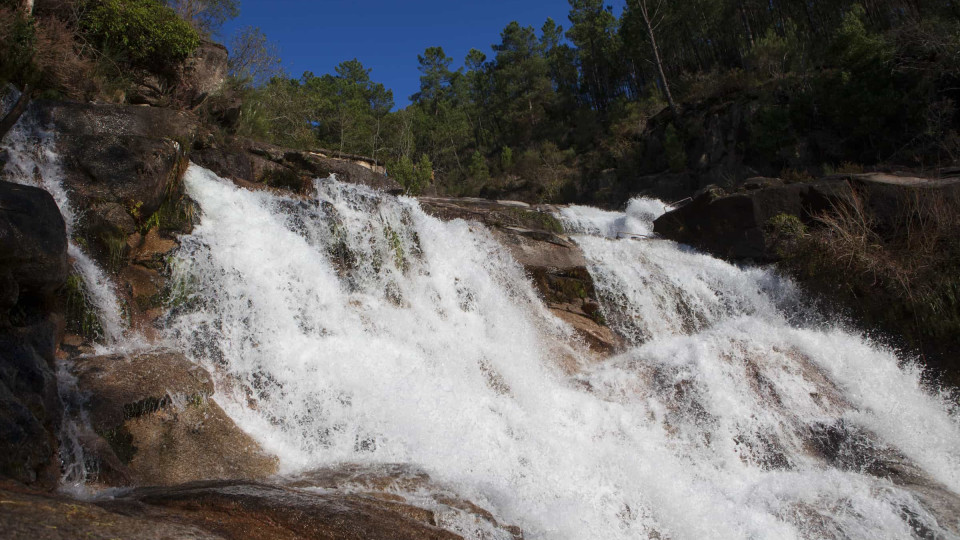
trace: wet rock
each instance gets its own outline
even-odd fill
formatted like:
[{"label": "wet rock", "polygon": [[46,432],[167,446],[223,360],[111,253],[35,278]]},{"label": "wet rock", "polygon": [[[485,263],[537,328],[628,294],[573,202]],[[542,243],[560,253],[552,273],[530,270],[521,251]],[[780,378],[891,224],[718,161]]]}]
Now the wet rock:
[{"label": "wet rock", "polygon": [[48,494],[29,491],[14,485],[0,485],[0,498],[3,506],[0,512],[0,530],[4,538],[11,540],[72,540],[80,538],[94,540],[112,540],[120,538],[133,538],[147,540],[169,540],[173,539],[196,540],[220,539],[224,537],[203,530],[194,526],[144,517],[131,517],[108,511],[92,503],[73,500]]},{"label": "wet rock", "polygon": [[405,504],[362,495],[332,494],[244,482],[211,482],[168,488],[140,488],[121,499],[103,505],[109,510],[131,516],[139,516],[191,524],[231,539],[407,539],[455,539],[460,537],[431,523],[431,513]]},{"label": "wet rock", "polygon": [[57,440],[62,414],[62,405],[58,394],[54,365],[57,329],[54,322],[45,322],[28,327],[8,329],[0,332],[0,476],[12,478],[24,483],[54,487],[59,477],[59,464],[56,458]]},{"label": "wet rock", "polygon": [[587,268],[587,262],[580,248],[563,234],[563,226],[551,213],[552,207],[537,207],[517,202],[462,198],[458,199],[426,197],[420,199],[421,206],[427,213],[444,220],[460,219],[479,222],[489,227],[499,242],[506,247],[531,278],[552,313],[569,324],[576,332],[595,356],[601,358],[611,355],[622,347],[624,341],[607,326],[600,310],[592,278]]},{"label": "wet rock", "polygon": [[18,294],[31,294],[43,297],[51,294],[66,281],[68,269],[67,260],[67,244],[65,223],[51,195],[41,189],[4,182],[0,182],[0,274],[7,274],[6,295],[11,296],[13,287],[9,280],[16,282]]},{"label": "wet rock", "polygon": [[[253,439],[241,431],[210,397],[215,389],[209,374],[176,352],[153,352],[124,357],[117,355],[77,359],[73,367],[78,390],[85,399],[91,429],[108,443],[112,452],[97,458],[103,471],[98,481],[108,483],[117,478],[129,478],[131,483],[139,485],[168,485],[200,480],[228,478],[259,479],[274,474],[277,460],[266,455]],[[121,471],[111,464],[123,463]]]},{"label": "wet rock", "polygon": [[81,223],[81,232],[94,244],[99,245],[101,257],[110,253],[110,243],[148,220],[168,197],[174,196],[179,189],[179,180],[187,164],[186,155],[197,132],[197,120],[192,114],[163,108],[58,102],[39,102],[36,113],[41,123],[57,133],[57,148],[62,157],[63,181],[75,208],[90,210]]}]

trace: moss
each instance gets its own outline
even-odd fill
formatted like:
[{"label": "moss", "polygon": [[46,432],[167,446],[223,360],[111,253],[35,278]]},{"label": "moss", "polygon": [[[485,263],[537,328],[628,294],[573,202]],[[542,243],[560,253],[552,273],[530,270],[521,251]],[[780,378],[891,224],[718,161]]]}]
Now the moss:
[{"label": "moss", "polygon": [[103,328],[95,307],[89,300],[87,295],[86,286],[81,276],[77,274],[70,274],[63,289],[66,307],[66,321],[68,330],[91,340],[100,339],[103,335]]},{"label": "moss", "polygon": [[384,231],[385,236],[388,241],[393,252],[396,268],[405,273],[408,269],[408,264],[406,260],[404,247],[402,239],[398,232],[387,226]]}]

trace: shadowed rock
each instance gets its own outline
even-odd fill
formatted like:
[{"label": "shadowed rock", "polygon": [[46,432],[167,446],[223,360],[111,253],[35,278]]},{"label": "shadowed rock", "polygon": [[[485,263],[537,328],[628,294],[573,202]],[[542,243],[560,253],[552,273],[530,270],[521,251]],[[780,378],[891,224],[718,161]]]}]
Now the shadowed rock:
[{"label": "shadowed rock", "polygon": [[[99,465],[98,481],[112,485],[168,485],[199,480],[231,478],[258,479],[268,477],[276,471],[276,459],[266,455],[252,438],[240,430],[210,397],[215,389],[209,374],[176,352],[155,352],[124,357],[117,355],[78,359],[73,367],[81,398],[85,398],[91,429],[109,444],[85,443]],[[91,434],[87,434],[86,440],[96,440]]]}]

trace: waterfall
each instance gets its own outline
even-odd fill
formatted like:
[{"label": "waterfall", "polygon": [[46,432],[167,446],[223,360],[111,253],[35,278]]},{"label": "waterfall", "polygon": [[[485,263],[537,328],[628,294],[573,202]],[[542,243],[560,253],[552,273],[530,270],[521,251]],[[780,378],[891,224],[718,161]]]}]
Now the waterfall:
[{"label": "waterfall", "polygon": [[[41,125],[29,110],[6,136],[7,162],[4,167],[0,178],[10,182],[42,188],[52,195],[66,223],[68,243],[68,255],[72,261],[73,269],[82,281],[83,293],[96,312],[102,330],[101,345],[114,347],[132,339],[128,334],[128,328],[114,285],[107,275],[77,243],[74,233],[82,216],[82,211],[77,211],[71,203],[67,189],[63,186],[63,173],[60,167],[60,159],[56,151],[54,134]],[[16,100],[16,96],[12,91],[10,99]]]},{"label": "waterfall", "polygon": [[[637,199],[622,214],[570,206],[559,213],[589,261],[608,322],[629,341],[624,353],[575,375],[564,373],[561,356],[575,350],[573,332],[546,310],[520,266],[484,227],[462,221],[442,222],[423,213],[415,199],[393,197],[331,179],[318,180],[313,197],[298,197],[243,190],[197,166],[189,167],[184,185],[202,214],[192,234],[182,237],[173,276],[176,289],[167,325],[167,338],[216,375],[218,400],[239,425],[280,458],[284,474],[341,464],[409,463],[424,469],[439,483],[493,512],[499,521],[521,525],[527,538],[960,538],[960,427],[945,398],[922,386],[918,368],[899,361],[896,353],[828,322],[806,316],[802,295],[793,284],[768,270],[736,267],[651,236],[652,220],[667,208],[660,202]],[[468,537],[484,538],[484,531],[465,531]]]},{"label": "waterfall", "polygon": [[[76,283],[96,319],[99,332],[97,343],[92,344],[97,354],[135,349],[145,346],[143,340],[129,328],[114,285],[107,273],[79,245],[75,235],[83,212],[75,209],[64,186],[60,158],[56,151],[54,134],[41,125],[29,109],[5,138],[4,146],[7,162],[4,166],[0,178],[10,182],[38,187],[50,193],[64,218],[68,242],[68,253],[74,274],[80,279]],[[75,378],[71,374],[67,362],[59,361],[56,371],[58,390],[64,405],[64,421],[60,431],[61,491],[77,496],[87,496],[86,483],[90,475],[89,466],[81,440],[84,433],[92,433],[83,405],[84,397],[78,395]],[[18,96],[10,91],[6,99],[15,100]]]}]

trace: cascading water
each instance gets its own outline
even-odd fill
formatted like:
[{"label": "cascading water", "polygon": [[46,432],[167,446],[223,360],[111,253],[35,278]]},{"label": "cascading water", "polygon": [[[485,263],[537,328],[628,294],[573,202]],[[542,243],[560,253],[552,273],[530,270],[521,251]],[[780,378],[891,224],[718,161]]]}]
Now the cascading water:
[{"label": "cascading water", "polygon": [[[68,254],[72,261],[74,271],[80,276],[83,283],[83,292],[96,310],[102,331],[101,341],[107,346],[116,346],[125,340],[128,328],[113,285],[109,278],[73,239],[80,215],[70,202],[68,193],[62,183],[63,174],[60,167],[53,134],[41,126],[29,111],[6,136],[7,161],[2,172],[2,179],[10,182],[39,187],[51,194],[59,208],[67,228]],[[12,91],[8,99],[16,99],[16,94]]]},{"label": "cascading water", "polygon": [[[145,345],[137,335],[130,331],[113,284],[109,277],[75,241],[74,232],[81,217],[70,202],[68,193],[62,182],[63,176],[53,134],[42,127],[30,110],[6,136],[4,145],[7,161],[0,175],[5,181],[42,188],[50,193],[60,210],[65,222],[68,241],[68,252],[74,272],[80,278],[76,283],[85,299],[94,312],[98,330],[98,342],[93,344],[97,352],[102,354],[110,351],[129,350]],[[78,495],[83,495],[88,474],[83,447],[79,440],[88,423],[82,405],[82,398],[77,395],[75,381],[67,366],[61,362],[57,368],[58,388],[65,405],[65,420],[60,433],[63,489]],[[16,100],[18,95],[10,91],[6,97],[8,101]],[[4,103],[0,110],[7,109],[11,103]]]},{"label": "cascading water", "polygon": [[344,463],[408,463],[424,468],[434,479],[495,513],[498,520],[521,525],[527,538],[960,538],[960,428],[942,400],[921,387],[916,368],[899,368],[896,354],[840,329],[806,326],[790,313],[802,303],[790,283],[765,270],[736,268],[663,240],[613,239],[646,237],[663,204],[637,199],[624,215],[577,207],[563,209],[562,217],[587,255],[610,324],[629,340],[627,352],[572,377],[560,368],[562,354],[574,354],[572,331],[548,313],[516,263],[484,228],[461,221],[444,223],[423,213],[414,199],[394,198],[331,180],[317,181],[315,198],[303,199],[243,190],[193,165],[184,182],[203,215],[192,235],[184,237],[173,277],[179,290],[168,321],[169,338],[217,375],[218,400],[244,429],[279,457],[287,474]]}]

